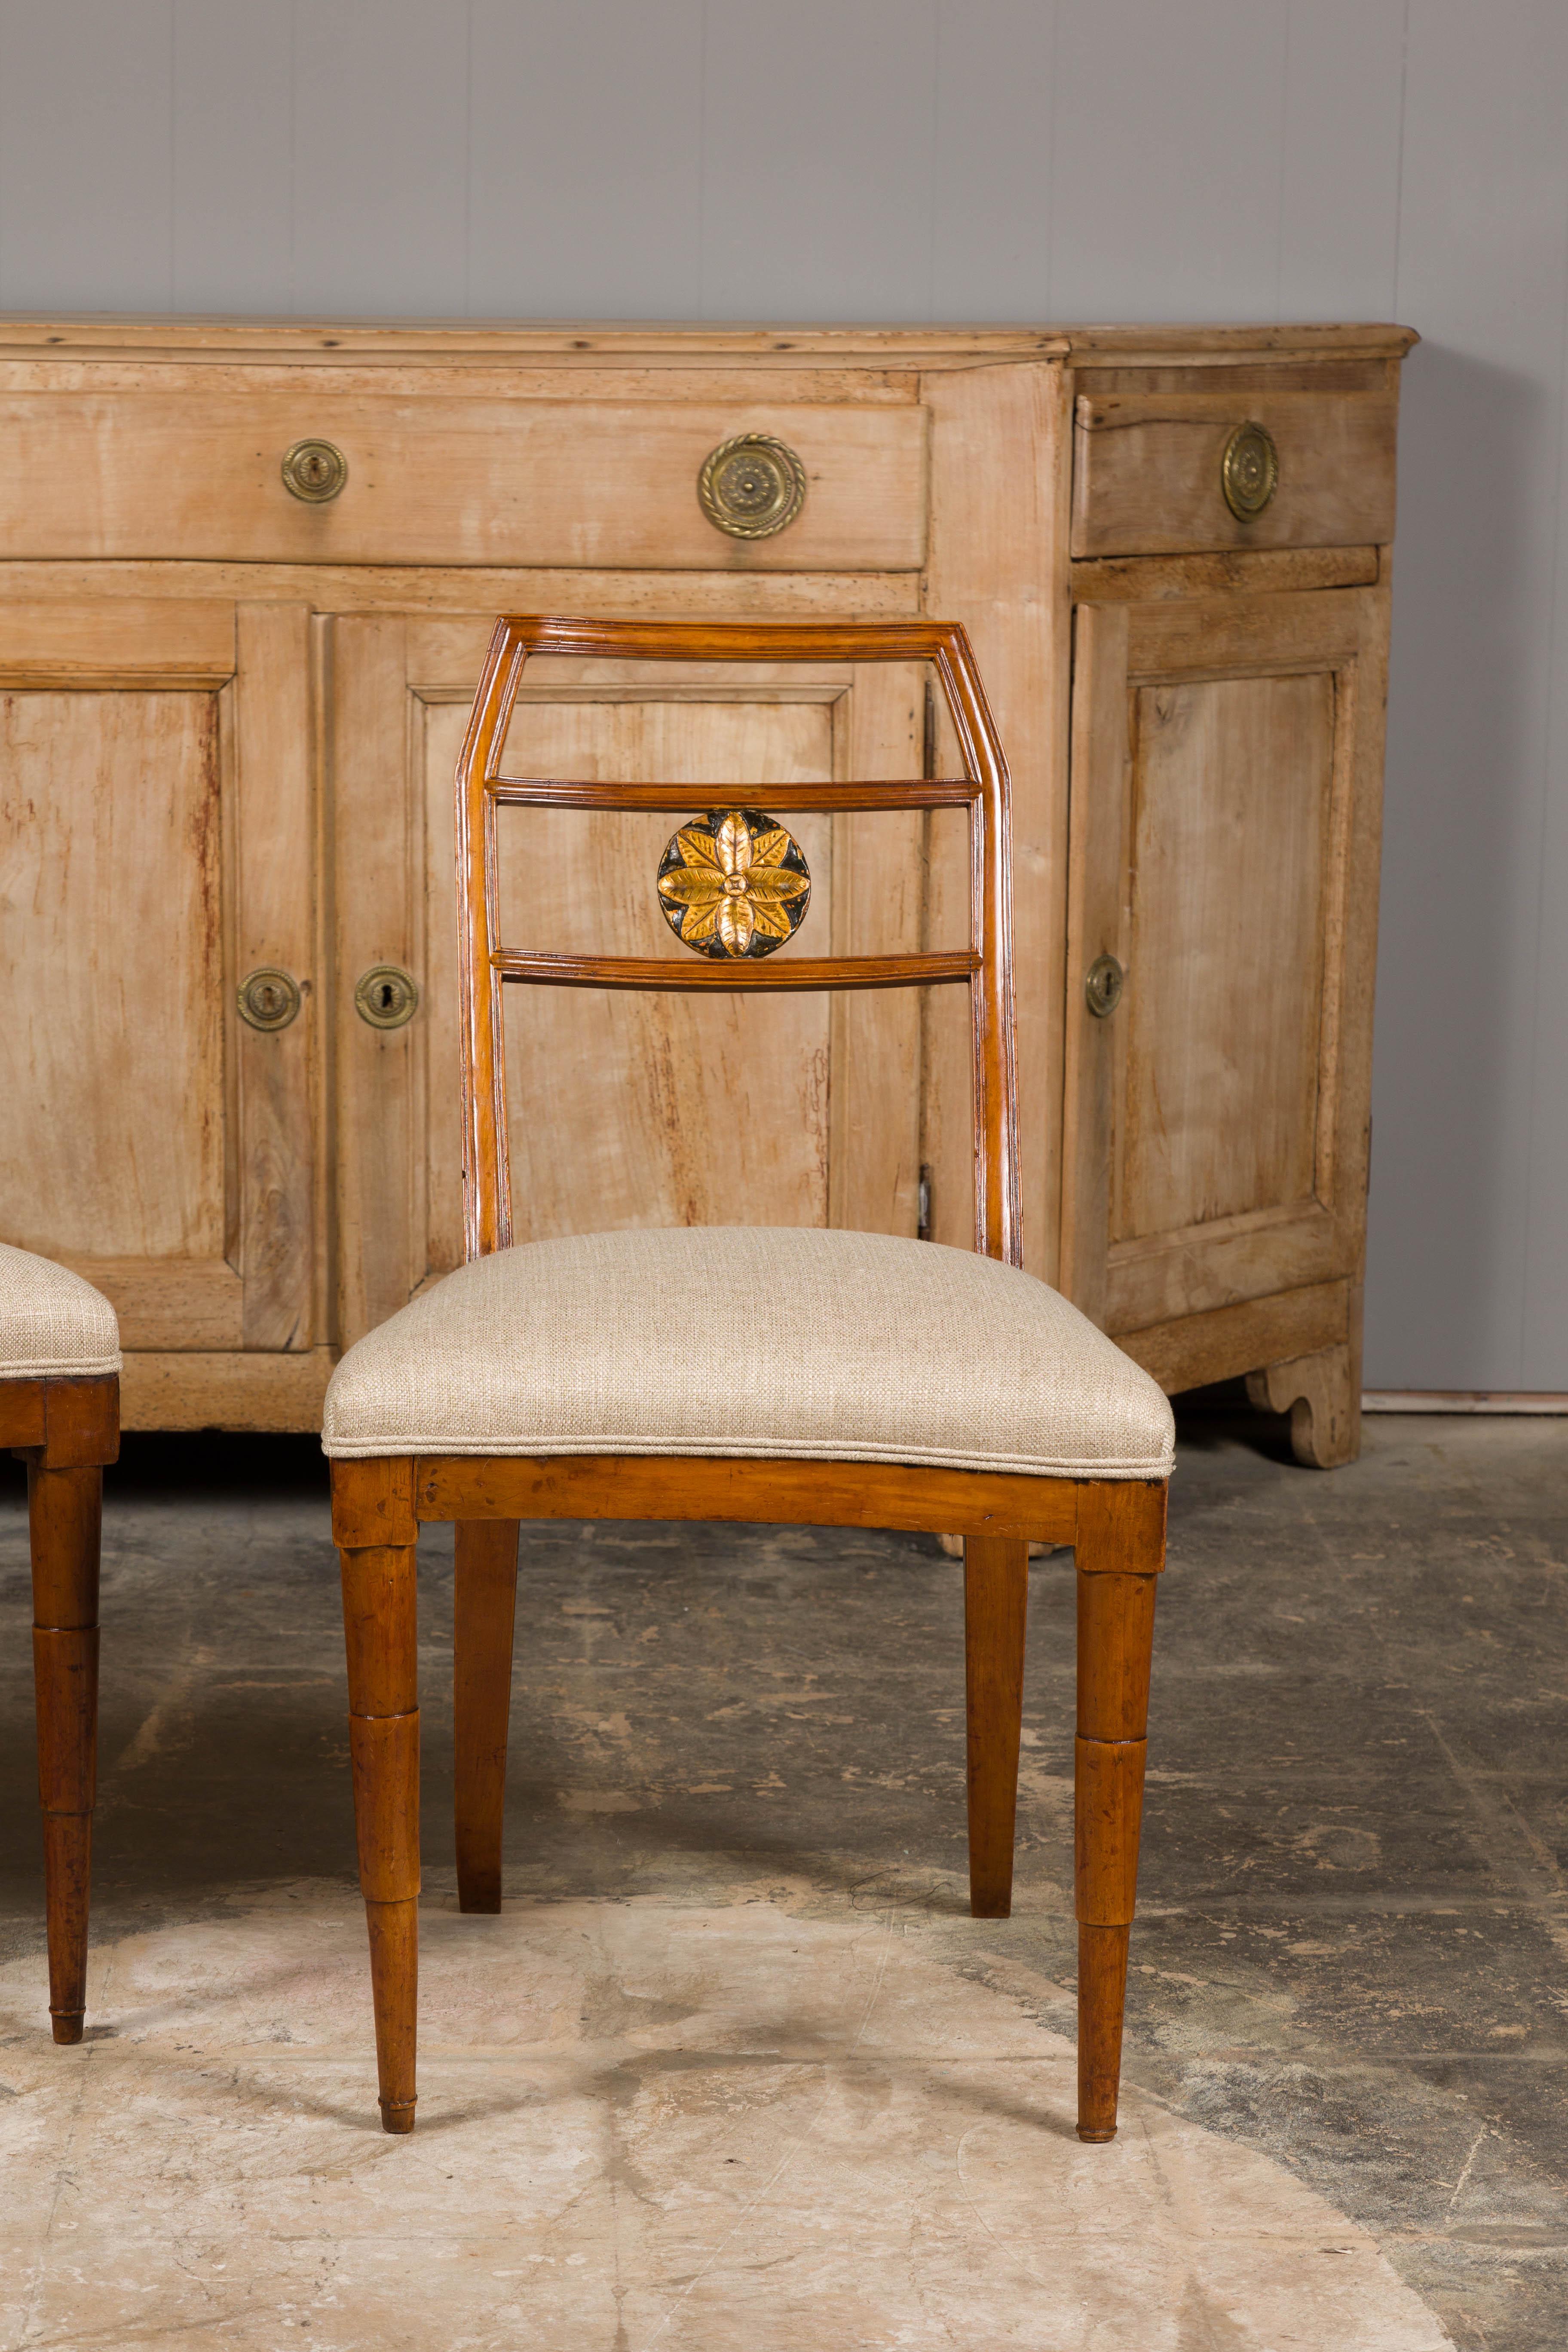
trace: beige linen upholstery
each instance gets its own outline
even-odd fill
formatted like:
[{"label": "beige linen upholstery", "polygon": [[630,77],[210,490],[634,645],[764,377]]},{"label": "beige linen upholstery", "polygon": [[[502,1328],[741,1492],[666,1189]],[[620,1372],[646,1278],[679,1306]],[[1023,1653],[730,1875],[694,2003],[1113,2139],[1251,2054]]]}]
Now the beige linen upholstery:
[{"label": "beige linen upholstery", "polygon": [[1066,1300],[1024,1272],[963,1251],[891,1237],[839,1231],[725,1227],[631,1231],[543,1242],[494,1254],[455,1272],[349,1349],[326,1391],[322,1444],[328,1455],[658,1454],[878,1461],[1105,1478],[1163,1479],[1173,1467],[1173,1416],[1159,1387]]},{"label": "beige linen upholstery", "polygon": [[117,1318],[110,1303],[81,1277],[49,1260],[0,1243],[0,1379],[107,1375],[121,1370]]}]

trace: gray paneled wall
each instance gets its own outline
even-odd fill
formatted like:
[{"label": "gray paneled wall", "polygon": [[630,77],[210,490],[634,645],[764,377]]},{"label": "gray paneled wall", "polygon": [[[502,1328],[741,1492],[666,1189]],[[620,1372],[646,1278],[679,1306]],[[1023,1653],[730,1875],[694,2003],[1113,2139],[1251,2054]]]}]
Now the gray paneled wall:
[{"label": "gray paneled wall", "polygon": [[1377,1070],[1367,1378],[1381,1386],[1568,1389],[1568,666],[1562,520],[1568,282],[1568,0],[0,0],[0,306],[5,310],[890,320],[1401,319],[1427,337],[1407,370]]}]

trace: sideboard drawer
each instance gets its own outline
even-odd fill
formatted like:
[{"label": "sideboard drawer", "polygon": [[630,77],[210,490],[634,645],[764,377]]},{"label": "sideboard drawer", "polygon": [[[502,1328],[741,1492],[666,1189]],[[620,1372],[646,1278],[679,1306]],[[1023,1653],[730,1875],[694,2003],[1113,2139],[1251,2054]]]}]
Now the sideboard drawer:
[{"label": "sideboard drawer", "polygon": [[[47,394],[0,398],[0,534],[11,553],[31,557],[721,570],[916,571],[926,559],[926,414],[922,407],[663,404],[348,395],[302,381],[300,390],[251,396]],[[805,492],[797,516],[770,537],[731,536],[709,520],[699,500],[699,472],[718,445],[752,434],[776,437],[798,458]],[[285,486],[283,459],[300,443],[325,445],[314,481],[304,472],[300,495]],[[336,456],[347,476],[334,488]]]},{"label": "sideboard drawer", "polygon": [[1396,400],[1386,394],[1205,394],[1080,395],[1077,400],[1071,551],[1074,557],[1170,553],[1251,547],[1365,545],[1393,540]]}]

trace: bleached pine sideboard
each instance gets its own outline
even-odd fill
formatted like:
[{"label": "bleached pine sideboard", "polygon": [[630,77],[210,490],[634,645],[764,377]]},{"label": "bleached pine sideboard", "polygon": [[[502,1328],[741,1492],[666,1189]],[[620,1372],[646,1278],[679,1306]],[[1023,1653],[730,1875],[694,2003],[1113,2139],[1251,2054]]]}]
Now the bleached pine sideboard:
[{"label": "bleached pine sideboard", "polygon": [[[75,1264],[113,1298],[123,1320],[128,1427],[312,1428],[334,1352],[460,1256],[449,776],[492,616],[502,609],[663,615],[939,615],[970,628],[1014,773],[1026,1253],[1173,1391],[1242,1372],[1292,1423],[1302,1458],[1338,1462],[1356,1450],[1373,978],[1400,330],[771,331],[279,325],[143,320],[0,322],[0,1236]],[[962,1043],[946,1008],[910,998],[615,999],[536,992],[512,1042],[520,1238],[638,1222],[843,1223],[970,1243]],[[900,671],[587,673],[559,664],[531,677],[509,764],[712,782],[754,776],[753,799],[788,810],[787,783],[845,763],[890,775],[942,755],[917,679]],[[961,916],[963,856],[941,814],[815,823],[814,952],[942,944]],[[537,945],[647,945],[652,864],[641,818],[542,824],[515,855],[517,905]],[[736,520],[805,487],[797,515],[768,536],[733,535]],[[712,491],[697,486],[714,450],[762,437]]]}]

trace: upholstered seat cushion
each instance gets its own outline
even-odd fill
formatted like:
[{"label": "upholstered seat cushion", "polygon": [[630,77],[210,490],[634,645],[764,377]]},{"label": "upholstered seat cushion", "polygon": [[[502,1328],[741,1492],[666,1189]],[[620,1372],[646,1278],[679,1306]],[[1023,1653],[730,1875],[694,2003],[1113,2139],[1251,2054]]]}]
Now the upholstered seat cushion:
[{"label": "upholstered seat cushion", "polygon": [[1112,1478],[1161,1478],[1171,1470],[1173,1428],[1169,1402],[1153,1381],[1065,1299],[1025,1272],[963,1251],[890,1237],[839,1231],[703,1227],[612,1233],[523,1245],[483,1258],[449,1276],[347,1350],[325,1396],[323,1444],[330,1456],[632,1453],[880,1461]]},{"label": "upholstered seat cushion", "polygon": [[117,1319],[110,1304],[80,1276],[47,1259],[0,1243],[0,1380],[56,1375],[82,1377],[117,1372],[121,1368]]}]

